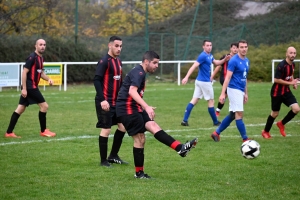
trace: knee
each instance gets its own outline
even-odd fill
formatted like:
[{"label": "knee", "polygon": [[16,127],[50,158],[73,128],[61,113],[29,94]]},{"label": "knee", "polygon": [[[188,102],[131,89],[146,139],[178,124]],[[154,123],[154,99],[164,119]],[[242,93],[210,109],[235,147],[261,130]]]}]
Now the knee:
[{"label": "knee", "polygon": [[44,103],[40,104],[41,113],[42,112],[47,112],[49,106],[48,105],[45,101]]},{"label": "knee", "polygon": [[292,109],[293,113],[298,114],[300,110],[299,106],[297,107]]},{"label": "knee", "polygon": [[25,111],[26,107],[22,105],[18,105],[17,109],[14,111],[20,115]]},{"label": "knee", "polygon": [[277,118],[277,117],[279,114],[279,112],[273,112],[272,110],[271,115],[273,118]]}]

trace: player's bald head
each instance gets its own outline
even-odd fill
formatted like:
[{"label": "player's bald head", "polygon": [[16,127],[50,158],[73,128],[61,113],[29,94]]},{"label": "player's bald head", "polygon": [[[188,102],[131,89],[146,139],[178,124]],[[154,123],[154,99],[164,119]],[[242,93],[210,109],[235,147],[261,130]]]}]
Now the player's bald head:
[{"label": "player's bald head", "polygon": [[44,39],[39,39],[37,40],[36,41],[36,45],[40,44],[41,43],[46,43]]},{"label": "player's bald head", "polygon": [[290,46],[289,48],[288,46],[286,53],[286,57],[287,61],[292,62],[293,62],[296,56],[296,49],[294,47]]}]

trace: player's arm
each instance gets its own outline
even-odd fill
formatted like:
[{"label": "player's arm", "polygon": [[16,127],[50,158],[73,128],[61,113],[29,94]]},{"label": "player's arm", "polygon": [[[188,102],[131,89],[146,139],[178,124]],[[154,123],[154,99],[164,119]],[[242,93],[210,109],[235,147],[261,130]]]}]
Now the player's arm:
[{"label": "player's arm", "polygon": [[53,84],[53,80],[48,77],[44,72],[43,70],[41,73],[41,78],[46,81],[48,81],[49,85],[52,85]]},{"label": "player's arm", "polygon": [[213,80],[215,75],[219,72],[222,66],[221,65],[217,65],[219,66],[216,66],[211,76],[210,80],[212,81]]},{"label": "player's arm", "polygon": [[195,61],[193,65],[191,66],[186,75],[182,80],[182,84],[186,84],[188,80],[188,79],[193,72],[200,64],[199,62]]},{"label": "player's arm", "polygon": [[223,59],[219,60],[213,60],[213,64],[216,65],[221,65],[225,62],[229,60],[231,57],[230,55],[226,55]]},{"label": "player's arm", "polygon": [[247,87],[248,83],[246,79],[246,83],[244,91],[244,102],[246,103],[248,100],[248,91]]},{"label": "player's arm", "polygon": [[128,92],[131,97],[140,105],[141,105],[144,110],[148,113],[150,119],[153,120],[155,116],[155,112],[154,111],[155,107],[149,106],[138,93],[138,87],[134,86],[130,86],[129,91],[130,92]]},{"label": "player's arm", "polygon": [[225,93],[228,86],[228,85],[233,73],[233,71],[227,70],[226,76],[223,84],[221,94],[219,98],[219,100],[222,104],[225,100],[226,95]]},{"label": "player's arm", "polygon": [[274,78],[274,83],[277,83],[283,85],[293,85],[297,84],[297,81],[299,80],[295,79],[292,79],[292,81],[286,81],[282,79]]},{"label": "player's arm", "polygon": [[94,85],[97,95],[98,99],[99,97],[100,102],[105,101],[104,95],[103,92],[103,78],[105,73],[107,69],[107,62],[104,60],[100,60],[97,64],[96,75],[95,73],[94,80]]},{"label": "player's arm", "polygon": [[26,82],[27,78],[27,74],[29,71],[29,69],[25,67],[24,68],[22,74],[22,89],[21,94],[25,99],[27,95],[27,87]]}]

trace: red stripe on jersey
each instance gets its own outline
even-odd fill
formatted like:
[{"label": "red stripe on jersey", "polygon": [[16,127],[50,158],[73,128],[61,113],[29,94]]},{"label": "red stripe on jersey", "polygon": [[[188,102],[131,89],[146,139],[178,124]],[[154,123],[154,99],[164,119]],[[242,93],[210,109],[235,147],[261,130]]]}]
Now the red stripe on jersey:
[{"label": "red stripe on jersey", "polygon": [[32,82],[32,88],[36,88],[35,76],[34,76],[36,72],[37,74],[37,68],[36,61],[34,61],[34,63],[31,69],[31,74],[30,74]]},{"label": "red stripe on jersey", "polygon": [[227,71],[227,68],[228,62],[227,60],[224,64],[223,71],[224,79],[225,79]]},{"label": "red stripe on jersey", "polygon": [[[38,56],[37,59],[38,57],[39,66],[41,70],[43,70],[43,62],[42,57]],[[42,71],[41,72],[41,73],[37,73],[36,87],[37,87],[39,83]]]},{"label": "red stripe on jersey", "polygon": [[[115,105],[116,103],[116,99],[118,88],[118,80],[117,80],[113,78],[112,85],[113,89],[112,96],[112,105],[116,106]],[[114,73],[113,76],[117,76],[119,75],[118,73],[119,69],[118,71],[118,66],[116,64],[116,60],[114,59],[112,59],[112,63],[114,70],[113,69]]]},{"label": "red stripe on jersey", "polygon": [[108,63],[107,66],[108,66],[105,72],[103,79],[103,95],[106,101],[107,99],[108,101],[109,87],[109,72],[111,65],[110,67],[110,63],[109,60],[111,59],[108,59]]},{"label": "red stripe on jersey", "polygon": [[127,114],[133,114],[133,110],[131,106],[132,102],[132,100],[133,100],[131,96],[129,96],[126,102],[126,108]]}]

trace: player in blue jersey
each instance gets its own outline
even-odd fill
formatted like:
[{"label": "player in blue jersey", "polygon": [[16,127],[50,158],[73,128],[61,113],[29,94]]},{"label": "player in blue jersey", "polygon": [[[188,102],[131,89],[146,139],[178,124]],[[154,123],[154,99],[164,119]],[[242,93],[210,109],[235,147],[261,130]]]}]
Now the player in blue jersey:
[{"label": "player in blue jersey", "polygon": [[235,119],[237,127],[243,140],[243,142],[249,140],[246,133],[246,129],[243,120],[243,113],[244,109],[243,104],[248,101],[247,80],[248,70],[249,72],[250,62],[246,56],[248,49],[248,43],[244,40],[240,40],[238,43],[238,53],[232,57],[229,61],[226,77],[222,87],[222,91],[218,101],[224,102],[226,96],[225,92],[227,88],[227,93],[229,101],[229,113],[223,120],[218,128],[211,134],[211,138],[216,142],[220,141],[220,136],[221,132],[225,130],[229,126],[231,122]]},{"label": "player in blue jersey", "polygon": [[197,59],[188,71],[182,82],[183,85],[187,83],[188,79],[195,69],[198,68],[198,75],[195,82],[195,87],[193,97],[187,106],[185,111],[183,120],[181,123],[182,126],[189,126],[188,119],[193,108],[197,104],[200,99],[204,98],[208,103],[208,111],[212,119],[214,125],[218,125],[220,124],[215,113],[214,104],[214,93],[211,80],[211,65],[212,63],[216,65],[221,65],[225,62],[230,59],[230,55],[226,55],[222,60],[215,60],[211,53],[212,49],[212,42],[207,40],[203,40],[203,52],[199,55]]},{"label": "player in blue jersey", "polygon": [[135,178],[144,178],[148,179],[152,177],[144,173],[144,147],[146,138],[145,137],[145,131],[147,130],[152,133],[157,140],[175,150],[180,156],[185,157],[190,150],[197,144],[198,139],[196,138],[184,144],[183,144],[169,135],[154,121],[155,113],[154,111],[155,107],[149,106],[143,99],[145,88],[146,74],[155,72],[158,67],[159,61],[159,55],[152,51],[147,51],[143,56],[142,63],[136,66],[126,75],[119,92],[116,105],[117,117],[124,126],[127,131],[128,135],[132,137],[134,142],[133,149],[133,153],[135,168]]},{"label": "player in blue jersey", "polygon": [[[225,77],[226,77],[227,69],[228,65],[228,61],[227,61],[222,64],[223,65],[218,65],[214,70],[211,77],[211,80],[213,80],[215,75],[220,71],[220,75],[219,80],[220,78],[220,84],[223,85]],[[237,43],[231,43],[230,48],[230,53],[222,56],[220,59],[221,60],[227,55],[234,56],[237,52]],[[224,105],[224,102],[218,102],[218,105],[216,109],[216,116],[218,117],[220,116],[220,112]],[[226,95],[227,97],[227,93],[226,91]]]}]

